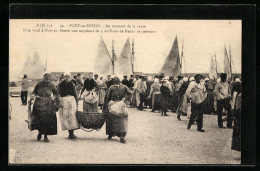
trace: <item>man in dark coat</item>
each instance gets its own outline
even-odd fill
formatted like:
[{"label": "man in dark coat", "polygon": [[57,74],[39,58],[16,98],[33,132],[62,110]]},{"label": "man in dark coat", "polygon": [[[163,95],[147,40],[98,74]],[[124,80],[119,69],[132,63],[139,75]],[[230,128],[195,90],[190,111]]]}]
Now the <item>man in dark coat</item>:
[{"label": "man in dark coat", "polygon": [[127,76],[124,76],[124,80],[123,78],[122,83],[123,84],[127,86],[129,89],[129,81],[127,80]]}]

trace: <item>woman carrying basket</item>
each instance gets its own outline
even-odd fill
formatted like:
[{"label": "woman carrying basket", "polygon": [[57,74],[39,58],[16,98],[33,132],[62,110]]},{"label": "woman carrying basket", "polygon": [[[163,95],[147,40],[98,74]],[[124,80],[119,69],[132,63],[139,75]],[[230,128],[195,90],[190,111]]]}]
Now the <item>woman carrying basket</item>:
[{"label": "woman carrying basket", "polygon": [[71,82],[71,75],[68,71],[67,73],[64,73],[64,80],[59,84],[58,89],[59,94],[61,98],[61,107],[59,111],[61,123],[62,131],[68,130],[69,134],[68,138],[72,140],[78,139],[77,138],[74,134],[74,130],[77,129],[79,129],[79,124],[76,115],[77,108],[78,102],[78,97],[75,85]]},{"label": "woman carrying basket", "polygon": [[[81,97],[83,93],[85,94],[83,100],[83,112],[98,112],[98,98],[96,92],[96,91],[98,88],[98,86],[96,82],[93,78],[93,73],[89,73],[88,76],[85,81],[83,87],[81,91]],[[94,103],[90,102],[89,99],[93,99],[95,96],[95,100],[96,99]],[[86,92],[83,91],[87,90],[86,91]]]},{"label": "woman carrying basket", "polygon": [[122,143],[126,143],[125,137],[127,132],[128,120],[128,116],[123,114],[123,113],[118,115],[112,114],[109,110],[112,105],[114,105],[124,99],[126,94],[132,94],[132,93],[126,85],[120,84],[120,81],[118,77],[113,77],[114,83],[108,90],[105,97],[105,101],[103,109],[103,113],[107,116],[106,125],[106,135],[110,135],[108,136],[108,140],[111,140],[113,136],[117,136],[120,137],[120,142]]}]

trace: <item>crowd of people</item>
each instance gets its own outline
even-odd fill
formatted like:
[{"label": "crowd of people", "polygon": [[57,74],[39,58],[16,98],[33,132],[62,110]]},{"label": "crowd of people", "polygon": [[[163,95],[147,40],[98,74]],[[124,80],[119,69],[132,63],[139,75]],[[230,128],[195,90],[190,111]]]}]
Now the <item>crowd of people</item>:
[{"label": "crowd of people", "polygon": [[[55,112],[59,110],[61,120],[62,130],[68,130],[69,134],[68,138],[73,140],[78,138],[74,134],[74,130],[79,129],[79,124],[76,117],[76,113],[79,99],[83,99],[83,112],[97,112],[99,108],[105,113],[107,118],[106,125],[106,133],[110,141],[114,135],[120,137],[120,142],[125,143],[125,138],[127,131],[127,124],[128,116],[117,117],[109,112],[109,108],[116,102],[123,100],[127,106],[142,111],[150,109],[153,112],[159,111],[162,116],[169,116],[167,112],[177,113],[177,119],[181,122],[181,115],[189,115],[189,122],[186,129],[190,129],[192,125],[196,123],[198,132],[206,132],[203,128],[203,114],[218,114],[217,124],[219,128],[224,128],[222,116],[226,112],[227,128],[233,128],[233,134],[232,149],[240,151],[240,126],[241,104],[241,80],[236,76],[231,80],[227,80],[227,73],[221,73],[219,78],[211,77],[207,78],[198,73],[193,77],[171,76],[157,75],[153,77],[144,75],[131,75],[130,78],[112,75],[108,75],[106,78],[100,75],[90,73],[82,78],[80,73],[72,77],[70,73],[64,73],[60,78],[59,84],[56,87],[51,81],[51,73],[45,72],[43,81],[36,85],[30,100],[35,100],[33,109],[33,113],[40,119],[38,128],[39,133],[37,138],[39,141],[44,134],[44,141],[49,142],[47,135],[53,135],[57,134],[57,121]],[[89,103],[87,96],[92,93],[98,99],[93,103]]]}]

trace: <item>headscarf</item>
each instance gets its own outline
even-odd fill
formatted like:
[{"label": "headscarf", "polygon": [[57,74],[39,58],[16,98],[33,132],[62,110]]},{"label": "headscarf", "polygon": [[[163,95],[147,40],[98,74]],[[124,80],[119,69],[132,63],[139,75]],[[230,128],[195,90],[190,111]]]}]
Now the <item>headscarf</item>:
[{"label": "headscarf", "polygon": [[204,80],[205,81],[209,81],[209,78],[206,77]]},{"label": "headscarf", "polygon": [[183,79],[184,82],[187,82],[188,80],[187,76],[186,78],[185,76]]},{"label": "headscarf", "polygon": [[71,73],[69,72],[64,72],[64,76],[68,75],[71,76]]},{"label": "headscarf", "polygon": [[152,76],[148,76],[147,80],[148,78],[148,81],[152,81]]},{"label": "headscarf", "polygon": [[195,81],[195,78],[194,77],[190,77],[189,79],[190,83],[191,81]]}]

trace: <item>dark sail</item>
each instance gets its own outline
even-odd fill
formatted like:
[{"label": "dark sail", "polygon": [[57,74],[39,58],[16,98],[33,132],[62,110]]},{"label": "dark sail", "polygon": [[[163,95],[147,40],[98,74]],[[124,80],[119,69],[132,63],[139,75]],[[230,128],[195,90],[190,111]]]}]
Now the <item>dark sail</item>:
[{"label": "dark sail", "polygon": [[174,41],[173,45],[170,52],[161,69],[159,73],[163,73],[164,75],[173,76],[177,76],[181,74],[180,55],[179,57],[179,53],[178,44],[177,35]]}]

